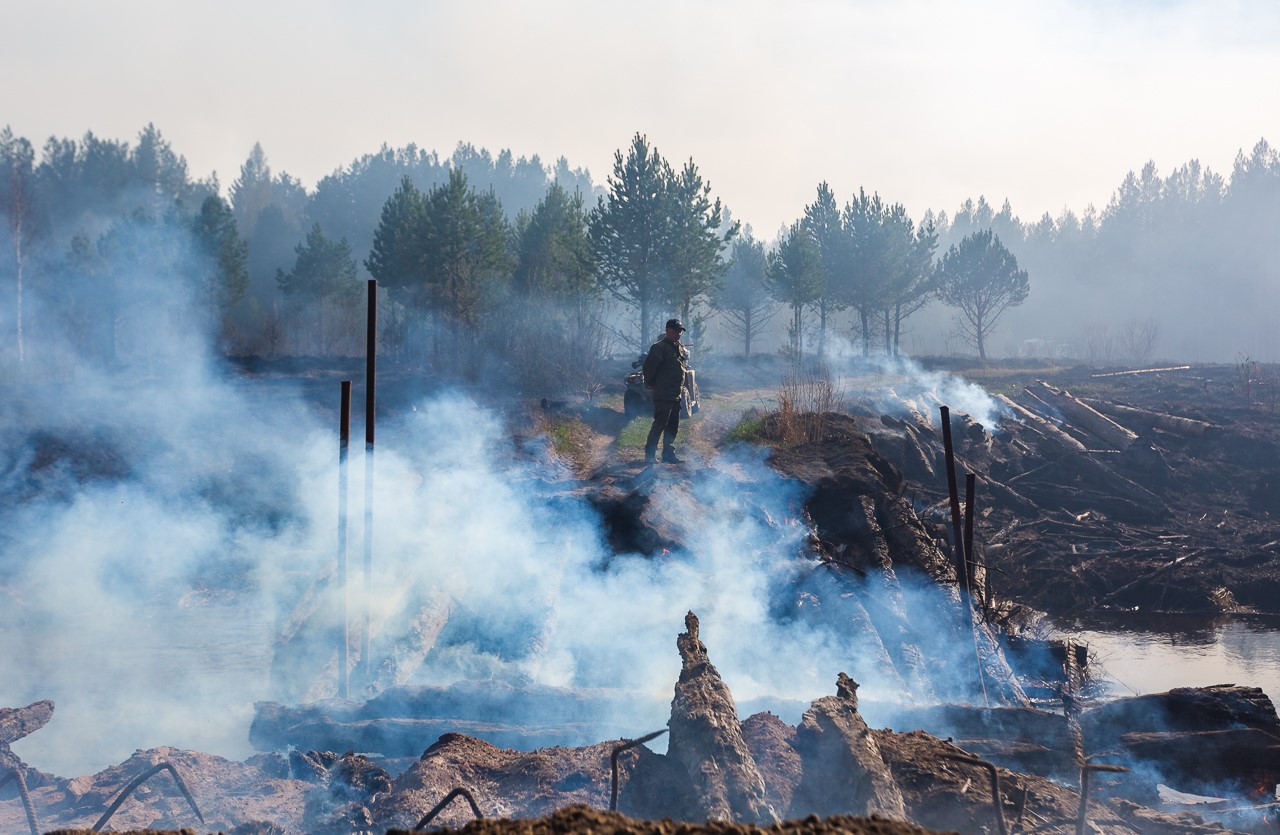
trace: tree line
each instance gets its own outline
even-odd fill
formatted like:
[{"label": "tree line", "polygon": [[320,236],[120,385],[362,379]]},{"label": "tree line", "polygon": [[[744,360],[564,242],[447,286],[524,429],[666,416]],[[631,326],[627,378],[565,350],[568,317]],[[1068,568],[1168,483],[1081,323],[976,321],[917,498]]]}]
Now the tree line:
[{"label": "tree line", "polygon": [[1126,174],[1104,207],[1088,206],[1080,213],[1067,209],[1024,222],[1006,200],[998,208],[984,199],[968,200],[953,214],[927,212],[923,221],[933,223],[944,246],[982,229],[991,229],[1036,280],[1036,290],[1021,308],[1010,312],[1006,327],[1020,335],[1042,337],[1075,357],[1099,363],[1146,363],[1157,350],[1175,359],[1229,361],[1241,354],[1276,357],[1280,350],[1271,312],[1280,308],[1280,263],[1274,242],[1274,230],[1280,227],[1280,154],[1265,139],[1237,152],[1228,175],[1219,174],[1193,159],[1162,174],[1153,160]]},{"label": "tree line", "polygon": [[[226,354],[358,354],[362,348],[363,279],[376,278],[385,289],[382,339],[393,354],[470,374],[495,361],[530,379],[546,373],[588,379],[582,355],[646,345],[669,314],[682,317],[696,339],[714,317],[751,354],[778,310],[788,311],[786,351],[796,358],[823,350],[831,332],[841,329],[867,352],[899,353],[909,318],[938,301],[954,312],[955,328],[985,359],[996,323],[1028,299],[1063,310],[1079,295],[1112,299],[1120,309],[1151,310],[1134,275],[1155,277],[1192,266],[1223,271],[1216,248],[1251,229],[1259,238],[1280,215],[1280,163],[1265,141],[1238,159],[1229,183],[1192,162],[1162,180],[1151,164],[1126,178],[1106,209],[1023,223],[1006,203],[998,212],[983,198],[965,203],[953,216],[929,211],[916,223],[902,206],[860,189],[841,204],[827,182],[774,241],[762,241],[732,218],[692,160],[674,166],[640,133],[618,152],[603,185],[562,157],[553,165],[461,144],[449,158],[412,146],[365,155],[321,180],[310,194],[294,177],[273,172],[261,147],[255,146],[224,198],[215,177],[197,181],[155,126],[147,125],[132,145],[86,134],[81,141],[50,138],[40,152],[6,128],[0,135],[0,208],[5,218],[0,276],[8,285],[0,355],[24,363],[31,329],[64,331],[80,352],[119,361],[120,327],[144,305],[142,274],[185,289],[190,303],[182,315],[208,329]],[[1261,288],[1276,267],[1254,247],[1238,248],[1233,266]]]}]

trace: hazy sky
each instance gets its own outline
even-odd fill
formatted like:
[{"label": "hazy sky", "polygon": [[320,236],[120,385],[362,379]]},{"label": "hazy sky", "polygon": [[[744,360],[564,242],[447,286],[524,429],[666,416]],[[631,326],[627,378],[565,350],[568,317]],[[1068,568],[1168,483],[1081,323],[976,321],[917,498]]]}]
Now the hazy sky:
[{"label": "hazy sky", "polygon": [[200,178],[215,170],[226,188],[256,140],[261,142],[275,171],[287,171],[310,188],[322,176],[383,144],[411,143],[448,155],[460,140],[551,161],[562,154],[603,182],[616,151],[640,130],[674,163],[692,157],[733,214],[767,236],[799,214],[820,180],[828,179],[842,203],[861,185],[905,206],[916,218],[927,208],[953,210],[964,198],[984,195],[997,206],[1007,197],[1023,219],[1105,203],[1126,172],[1152,158],[1163,174],[1193,158],[1227,176],[1236,152],[1264,137],[1280,145],[1280,4],[1270,0],[1226,2],[1036,0],[1024,2],[834,2],[713,0],[384,2],[237,0],[170,2],[146,0],[0,0],[6,36],[0,55],[0,122],[39,145],[50,135],[79,138],[85,132],[132,141],[145,123],[154,122]]}]

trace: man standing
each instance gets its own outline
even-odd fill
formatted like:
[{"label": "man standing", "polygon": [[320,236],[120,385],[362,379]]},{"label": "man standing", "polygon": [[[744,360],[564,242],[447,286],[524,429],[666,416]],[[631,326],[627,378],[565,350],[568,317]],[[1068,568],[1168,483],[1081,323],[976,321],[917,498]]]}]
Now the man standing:
[{"label": "man standing", "polygon": [[683,463],[674,452],[674,442],[678,431],[681,407],[680,400],[689,360],[689,351],[680,341],[684,326],[677,318],[666,321],[665,335],[651,346],[643,364],[644,383],[653,396],[654,416],[645,447],[646,466],[655,463],[658,438],[662,436],[664,443],[662,461],[666,463]]}]

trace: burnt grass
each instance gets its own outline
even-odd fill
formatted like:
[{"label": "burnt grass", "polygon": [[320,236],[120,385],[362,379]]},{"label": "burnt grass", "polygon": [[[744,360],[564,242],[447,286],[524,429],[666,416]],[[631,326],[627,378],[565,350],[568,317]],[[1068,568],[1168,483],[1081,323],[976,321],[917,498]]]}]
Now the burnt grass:
[{"label": "burnt grass", "polygon": [[[1099,377],[1097,370],[1079,369],[1034,375],[1083,399],[1127,405],[1206,422],[1212,426],[1202,437],[1188,437],[1155,427],[1130,426],[1151,452],[1142,456],[1117,452],[1068,422],[1062,426],[1094,451],[1089,455],[1117,478],[1108,480],[1066,465],[1059,455],[1017,422],[1003,421],[992,436],[989,451],[967,437],[961,448],[962,464],[1031,500],[1039,513],[1011,506],[1010,497],[979,487],[979,549],[990,566],[990,583],[998,595],[1061,616],[1104,611],[1157,613],[1280,612],[1280,406],[1276,400],[1275,370],[1261,380],[1243,366],[1207,366],[1167,372]],[[1022,403],[1033,375],[1013,375],[982,382]],[[936,499],[939,490],[921,487],[921,495]]]},{"label": "burnt grass", "polygon": [[[1026,606],[1059,618],[1101,613],[1280,615],[1280,369],[1245,364],[1194,366],[1167,371],[1119,374],[1095,368],[1027,368],[1009,365],[948,369],[1045,417],[1088,450],[1083,453],[1066,450],[1029,423],[1010,414],[991,426],[981,426],[951,405],[957,479],[962,502],[966,472],[977,475],[974,560],[991,616]],[[908,497],[941,549],[950,551],[951,517],[938,400],[926,396],[886,407],[883,391],[844,390],[842,414],[799,415],[789,427],[777,413],[764,415],[756,439],[773,447],[770,461],[778,471],[816,486],[807,505],[819,538],[831,545],[857,539],[846,510],[857,491],[833,491],[822,477],[836,469],[860,473],[865,492],[888,491]],[[1039,380],[1098,406],[1118,404],[1209,424],[1202,437],[1191,437],[1125,417],[1114,418],[1139,436],[1133,448],[1123,453],[1031,396]]]}]

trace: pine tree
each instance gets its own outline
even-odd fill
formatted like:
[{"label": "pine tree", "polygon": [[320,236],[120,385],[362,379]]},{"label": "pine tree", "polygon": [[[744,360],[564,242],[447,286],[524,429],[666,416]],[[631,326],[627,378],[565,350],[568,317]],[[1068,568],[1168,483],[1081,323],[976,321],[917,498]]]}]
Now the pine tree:
[{"label": "pine tree", "polygon": [[737,231],[737,223],[725,223],[725,212],[718,199],[712,200],[709,184],[704,181],[692,159],[677,174],[645,137],[637,132],[627,152],[617,151],[606,194],[601,196],[590,217],[590,237],[597,259],[600,281],[615,297],[638,310],[641,344],[653,336],[661,308],[691,319],[694,306],[715,290],[724,268],[719,256]]},{"label": "pine tree", "polygon": [[806,206],[802,223],[817,247],[824,275],[824,292],[813,302],[819,316],[818,351],[820,356],[825,349],[826,333],[829,317],[848,306],[842,292],[850,278],[849,244],[834,194],[825,181],[818,185],[815,201]]},{"label": "pine tree", "polygon": [[724,316],[726,328],[744,340],[744,356],[751,356],[752,342],[777,312],[777,303],[769,293],[768,259],[763,242],[755,240],[748,225],[734,241],[731,248],[731,256],[723,284],[714,297],[714,308]]},{"label": "pine tree", "polygon": [[819,248],[800,221],[792,225],[773,251],[769,253],[767,270],[769,291],[775,299],[791,308],[792,314],[790,337],[794,360],[799,362],[804,356],[803,328],[803,310],[823,296],[825,285]]},{"label": "pine tree", "polygon": [[28,141],[13,134],[7,125],[0,133],[0,212],[4,215],[13,261],[16,288],[15,299],[16,344],[18,363],[25,362],[26,355],[24,311],[25,273],[37,227],[38,220],[35,203],[34,162],[33,149]]},{"label": "pine tree", "polygon": [[468,186],[466,177],[459,169],[451,170],[447,183],[432,189],[425,198],[421,237],[421,266],[429,306],[448,322],[460,324],[473,333],[495,301],[511,267],[509,226],[500,204],[492,190],[480,194]]},{"label": "pine tree", "polygon": [[727,223],[720,199],[711,200],[711,185],[703,181],[692,158],[668,184],[672,236],[669,256],[671,280],[667,289],[668,303],[671,309],[678,311],[683,321],[693,324],[693,307],[719,289],[725,266],[720,255],[739,230],[738,222]]},{"label": "pine tree", "polygon": [[576,304],[590,297],[596,289],[594,277],[594,257],[587,231],[587,217],[581,194],[569,194],[559,183],[553,183],[531,213],[522,213],[519,228],[518,258],[513,276],[516,288],[527,296]]},{"label": "pine tree", "polygon": [[362,286],[358,278],[358,268],[346,238],[335,241],[326,237],[318,223],[312,226],[304,241],[297,246],[295,263],[290,273],[278,272],[277,281],[295,317],[303,321],[310,319],[321,350],[326,352],[333,349],[360,298]]},{"label": "pine tree", "polygon": [[210,196],[203,201],[199,215],[192,221],[195,245],[200,262],[196,274],[196,291],[199,302],[208,314],[211,326],[216,327],[220,320],[224,321],[229,309],[243,297],[248,287],[248,247],[239,235],[231,207],[220,197]]},{"label": "pine tree", "polygon": [[1027,272],[1018,268],[1017,260],[991,231],[987,230],[966,236],[960,243],[951,247],[938,265],[938,295],[941,300],[960,311],[959,323],[962,335],[978,349],[980,358],[985,362],[987,339],[1006,310],[1023,302],[1030,291]]},{"label": "pine tree", "polygon": [[379,223],[374,233],[372,249],[364,263],[371,276],[382,286],[392,291],[402,291],[408,304],[423,309],[427,307],[426,280],[422,260],[423,245],[422,237],[426,211],[425,198],[406,174],[396,189],[383,205]]},{"label": "pine tree", "polygon": [[613,172],[607,182],[607,193],[601,197],[590,218],[590,237],[597,260],[601,283],[620,300],[638,309],[640,329],[638,344],[646,344],[653,335],[659,306],[665,301],[671,278],[668,254],[671,246],[667,191],[673,174],[669,165],[643,135],[636,133],[625,157],[621,150],[616,151]]}]

